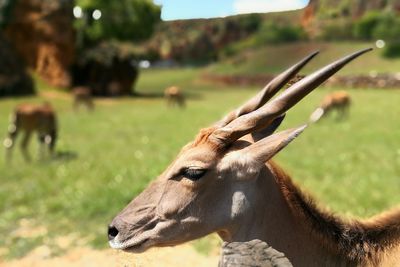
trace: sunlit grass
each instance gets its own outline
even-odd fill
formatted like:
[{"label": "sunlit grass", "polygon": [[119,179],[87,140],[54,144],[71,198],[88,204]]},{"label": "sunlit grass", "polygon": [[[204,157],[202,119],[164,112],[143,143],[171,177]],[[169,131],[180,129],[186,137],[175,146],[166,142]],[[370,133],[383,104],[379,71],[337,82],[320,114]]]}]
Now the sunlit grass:
[{"label": "sunlit grass", "polygon": [[[48,228],[48,238],[71,233],[77,233],[97,246],[106,247],[106,227],[114,215],[120,210],[169,164],[184,144],[192,139],[199,129],[209,125],[256,92],[256,88],[225,88],[200,82],[196,79],[199,70],[181,70],[144,71],[136,89],[142,93],[161,93],[167,85],[177,84],[194,97],[190,98],[186,109],[168,109],[162,98],[126,98],[119,100],[98,100],[94,113],[73,113],[71,101],[67,99],[50,99],[58,112],[60,124],[60,139],[56,149],[66,157],[47,162],[35,161],[26,165],[17,146],[11,166],[0,163],[0,234],[7,237],[13,232],[22,218],[30,218]],[[400,200],[400,129],[398,125],[400,110],[400,92],[379,90],[350,90],[353,101],[349,119],[341,123],[329,118],[309,127],[303,134],[278,156],[276,160],[293,175],[294,179],[308,191],[312,192],[323,204],[338,212],[365,217],[396,205]],[[309,115],[328,89],[320,88],[289,113],[281,129],[299,125],[307,121]],[[8,115],[16,104],[22,102],[42,102],[40,98],[32,98],[0,100],[0,125],[6,133]],[[17,250],[26,252],[41,241],[41,236],[26,242],[13,242],[12,238],[0,238],[0,245],[9,248],[10,255],[21,256]],[[29,145],[33,156],[37,151],[36,138]],[[206,246],[203,240],[195,246],[203,252]]]}]

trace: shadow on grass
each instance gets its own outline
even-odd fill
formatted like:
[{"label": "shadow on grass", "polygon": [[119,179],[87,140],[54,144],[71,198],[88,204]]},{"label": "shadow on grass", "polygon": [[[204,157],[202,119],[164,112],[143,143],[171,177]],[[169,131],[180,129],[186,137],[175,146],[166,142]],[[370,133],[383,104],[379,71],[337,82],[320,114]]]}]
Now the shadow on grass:
[{"label": "shadow on grass", "polygon": [[61,161],[69,161],[74,160],[78,158],[78,153],[74,152],[75,151],[71,151],[65,150],[67,151],[59,151],[55,152],[54,157],[53,155],[52,160]]}]

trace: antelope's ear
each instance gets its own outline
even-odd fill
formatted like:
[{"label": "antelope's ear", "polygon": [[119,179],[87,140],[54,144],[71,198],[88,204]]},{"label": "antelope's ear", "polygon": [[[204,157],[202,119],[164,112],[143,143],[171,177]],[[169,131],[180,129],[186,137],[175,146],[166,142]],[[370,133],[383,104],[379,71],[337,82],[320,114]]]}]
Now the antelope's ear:
[{"label": "antelope's ear", "polygon": [[298,128],[294,128],[277,133],[267,137],[245,148],[242,152],[252,158],[252,163],[257,164],[264,165],[266,161],[267,161],[277,154],[277,153],[285,147],[301,133],[308,125],[304,125]]},{"label": "antelope's ear", "polygon": [[251,135],[253,139],[254,142],[257,142],[262,139],[273,134],[280,125],[284,119],[286,114],[285,113],[276,118],[266,127],[261,129],[261,130],[251,133]]},{"label": "antelope's ear", "polygon": [[306,125],[300,127],[287,130],[271,135],[242,149],[236,150],[227,154],[221,161],[219,168],[222,171],[229,170],[235,172],[238,179],[243,180],[248,180],[257,176],[255,176],[265,164],[265,163],[286,146],[293,140],[308,126]]}]

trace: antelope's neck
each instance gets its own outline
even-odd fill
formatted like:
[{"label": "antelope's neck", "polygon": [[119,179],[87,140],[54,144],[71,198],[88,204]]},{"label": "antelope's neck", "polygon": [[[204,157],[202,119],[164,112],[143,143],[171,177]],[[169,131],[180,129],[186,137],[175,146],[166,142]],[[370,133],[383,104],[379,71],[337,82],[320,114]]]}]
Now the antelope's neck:
[{"label": "antelope's neck", "polygon": [[257,239],[263,240],[275,249],[285,254],[294,266],[351,266],[356,265],[346,260],[331,249],[316,235],[313,232],[310,225],[302,221],[301,217],[297,216],[284,194],[274,171],[275,168],[268,164],[266,168],[260,172],[257,182],[257,190],[247,213],[236,222],[232,226],[228,233],[220,233],[221,238],[225,241],[232,242],[242,242]]}]

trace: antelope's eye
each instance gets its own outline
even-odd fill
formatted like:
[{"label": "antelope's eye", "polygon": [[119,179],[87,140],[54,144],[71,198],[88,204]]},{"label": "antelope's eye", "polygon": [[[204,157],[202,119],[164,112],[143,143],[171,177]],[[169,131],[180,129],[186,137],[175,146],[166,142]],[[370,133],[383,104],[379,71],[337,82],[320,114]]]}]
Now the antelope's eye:
[{"label": "antelope's eye", "polygon": [[184,177],[193,181],[197,181],[198,180],[204,176],[207,170],[206,169],[194,168],[187,168],[182,171],[182,174]]}]

